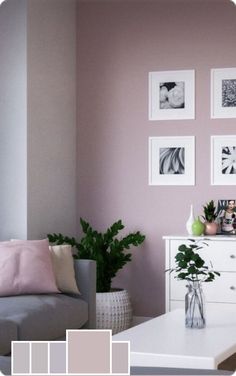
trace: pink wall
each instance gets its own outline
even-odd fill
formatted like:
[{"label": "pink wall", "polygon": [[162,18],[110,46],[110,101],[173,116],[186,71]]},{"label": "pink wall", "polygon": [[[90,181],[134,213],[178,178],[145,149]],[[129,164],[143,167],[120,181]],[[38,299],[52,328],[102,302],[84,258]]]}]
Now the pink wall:
[{"label": "pink wall", "polygon": [[[210,135],[219,134],[236,134],[236,119],[210,120],[210,68],[236,67],[236,7],[228,0],[159,0],[107,1],[79,1],[78,10],[78,183],[78,213],[99,229],[104,229],[114,220],[122,218],[128,231],[141,230],[146,236],[145,246],[133,251],[133,261],[122,270],[115,281],[115,285],[127,288],[131,294],[135,314],[149,316],[164,312],[164,243],[161,236],[169,234],[184,234],[186,221],[189,214],[190,204],[193,203],[196,213],[200,214],[202,204],[211,199],[236,197],[235,186],[218,187],[210,185]],[[196,120],[162,121],[148,122],[148,72],[153,70],[196,69]],[[180,186],[148,186],[148,136],[196,135],[196,185],[188,187]]]}]

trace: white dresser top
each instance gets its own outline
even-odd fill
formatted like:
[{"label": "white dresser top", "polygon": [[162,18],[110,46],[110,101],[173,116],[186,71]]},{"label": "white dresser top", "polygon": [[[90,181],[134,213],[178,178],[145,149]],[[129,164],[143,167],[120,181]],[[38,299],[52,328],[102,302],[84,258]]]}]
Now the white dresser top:
[{"label": "white dresser top", "polygon": [[186,234],[184,235],[167,235],[163,236],[163,239],[166,240],[179,240],[184,239],[182,240],[191,239],[200,240],[204,240],[211,241],[209,240],[226,241],[236,241],[236,235],[219,235],[211,236],[207,235],[201,236],[195,236]]}]

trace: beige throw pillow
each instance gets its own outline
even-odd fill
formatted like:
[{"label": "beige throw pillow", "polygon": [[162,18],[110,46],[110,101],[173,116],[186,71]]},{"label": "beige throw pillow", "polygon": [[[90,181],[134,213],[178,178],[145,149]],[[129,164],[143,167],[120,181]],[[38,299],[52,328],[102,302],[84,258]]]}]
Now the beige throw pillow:
[{"label": "beige throw pillow", "polygon": [[80,294],[75,278],[74,265],[71,246],[69,245],[54,245],[49,247],[52,261],[53,269],[56,281],[57,286],[60,291],[65,293],[69,293]]}]

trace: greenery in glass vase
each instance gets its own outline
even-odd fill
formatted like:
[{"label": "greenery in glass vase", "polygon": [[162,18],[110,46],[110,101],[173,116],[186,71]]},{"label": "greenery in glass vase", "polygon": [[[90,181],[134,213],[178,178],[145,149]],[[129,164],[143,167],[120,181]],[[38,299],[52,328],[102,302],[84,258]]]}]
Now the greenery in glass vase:
[{"label": "greenery in glass vase", "polygon": [[206,263],[200,256],[197,252],[198,251],[208,245],[207,243],[193,239],[189,239],[190,245],[182,244],[178,247],[178,252],[175,257],[175,261],[176,267],[166,270],[170,272],[175,272],[176,274],[175,278],[182,280],[186,280],[190,282],[213,282],[216,276],[220,276],[219,272],[213,270],[211,265],[210,268]]},{"label": "greenery in glass vase", "polygon": [[120,238],[116,238],[120,231],[124,229],[124,226],[121,220],[119,220],[111,225],[104,233],[94,230],[88,222],[80,218],[80,222],[83,232],[83,236],[79,242],[74,237],[70,237],[55,233],[47,235],[50,243],[53,243],[58,245],[63,244],[70,244],[75,250],[74,257],[78,259],[88,259],[95,260],[97,264],[97,292],[110,292],[112,280],[120,269],[122,269],[125,264],[131,260],[132,254],[125,252],[132,246],[137,246],[143,243],[145,236],[139,232],[131,233],[126,236]]},{"label": "greenery in glass vase", "polygon": [[213,200],[211,200],[211,201],[204,206],[203,205],[204,216],[202,216],[205,221],[210,223],[214,222],[217,217],[217,214],[215,205]]}]

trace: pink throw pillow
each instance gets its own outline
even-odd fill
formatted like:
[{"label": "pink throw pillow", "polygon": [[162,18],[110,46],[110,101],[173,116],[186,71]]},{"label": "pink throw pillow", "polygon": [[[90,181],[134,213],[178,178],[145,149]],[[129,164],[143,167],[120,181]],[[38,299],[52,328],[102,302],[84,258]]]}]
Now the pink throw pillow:
[{"label": "pink throw pillow", "polygon": [[49,250],[49,242],[46,240],[23,241],[19,240],[19,241],[0,242],[0,296],[5,296],[25,294],[59,293],[56,284],[52,266],[51,258]]}]

